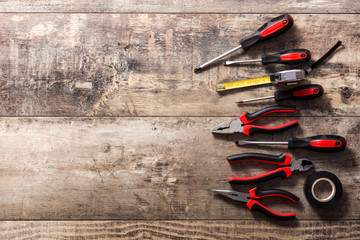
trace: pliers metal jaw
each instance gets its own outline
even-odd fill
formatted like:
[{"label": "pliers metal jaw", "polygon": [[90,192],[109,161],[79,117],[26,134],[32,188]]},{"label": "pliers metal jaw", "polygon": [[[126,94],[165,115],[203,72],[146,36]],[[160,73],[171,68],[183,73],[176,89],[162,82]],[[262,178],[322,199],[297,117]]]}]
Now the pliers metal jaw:
[{"label": "pliers metal jaw", "polygon": [[283,153],[278,156],[270,155],[266,154],[252,153],[246,153],[242,154],[232,155],[227,157],[228,162],[231,163],[242,161],[259,161],[271,163],[283,166],[279,168],[266,173],[255,176],[242,178],[238,177],[233,177],[229,178],[229,183],[242,184],[246,184],[257,183],[265,181],[274,178],[278,177],[287,178],[292,175],[292,171],[305,171],[309,170],[312,166],[312,162],[304,158],[296,160],[292,160],[290,156],[284,153]]},{"label": "pliers metal jaw", "polygon": [[300,199],[292,193],[286,191],[277,189],[269,190],[260,190],[255,187],[247,193],[239,192],[231,190],[212,190],[216,193],[229,198],[236,201],[245,202],[250,211],[257,210],[261,211],[265,214],[275,218],[287,219],[296,217],[295,213],[288,213],[284,214],[275,212],[271,210],[256,200],[261,198],[274,196],[278,196],[287,198],[296,203]]},{"label": "pliers metal jaw", "polygon": [[296,120],[290,122],[276,127],[266,127],[262,126],[250,125],[248,124],[261,117],[270,113],[277,112],[295,112],[296,108],[287,106],[273,106],[271,107],[265,108],[254,113],[248,113],[246,112],[241,116],[238,119],[224,122],[218,125],[212,129],[212,133],[221,134],[225,134],[242,133],[249,136],[255,133],[276,133],[281,132],[298,125],[298,121]]}]

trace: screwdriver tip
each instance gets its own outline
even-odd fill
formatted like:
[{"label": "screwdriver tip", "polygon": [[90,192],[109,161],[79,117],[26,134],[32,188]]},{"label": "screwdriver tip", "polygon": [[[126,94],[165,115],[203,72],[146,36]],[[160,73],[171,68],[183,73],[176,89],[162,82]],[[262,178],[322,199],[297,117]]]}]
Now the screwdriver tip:
[{"label": "screwdriver tip", "polygon": [[242,100],[238,100],[240,101],[236,101],[237,104],[245,102]]},{"label": "screwdriver tip", "polygon": [[247,143],[247,141],[241,141],[237,140],[236,142],[235,140],[235,144],[238,146],[246,145]]},{"label": "screwdriver tip", "polygon": [[195,73],[199,72],[202,68],[198,67],[200,68],[195,68],[194,71]]}]

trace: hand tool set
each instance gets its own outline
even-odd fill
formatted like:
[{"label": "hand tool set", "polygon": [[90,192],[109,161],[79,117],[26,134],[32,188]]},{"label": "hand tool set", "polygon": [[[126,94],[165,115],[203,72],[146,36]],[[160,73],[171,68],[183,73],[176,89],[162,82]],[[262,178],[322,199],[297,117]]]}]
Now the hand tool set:
[{"label": "hand tool set", "polygon": [[338,41],[326,54],[310,66],[306,71],[302,69],[297,69],[287,70],[270,74],[270,76],[251,79],[236,81],[234,82],[220,83],[216,85],[216,89],[218,92],[228,90],[247,87],[261,85],[266,84],[270,84],[278,85],[276,84],[295,85],[301,81],[305,80],[307,74],[309,74],[314,68],[318,66],[330,55],[341,45],[341,41]]},{"label": "hand tool set", "polygon": [[[229,177],[229,184],[251,184],[258,183],[279,177],[286,178],[290,177],[294,171],[306,171],[312,168],[313,163],[309,159],[302,158],[294,160],[287,154],[273,155],[258,153],[242,153],[226,157],[230,164],[246,161],[257,161],[280,165],[277,169],[256,176],[246,177]],[[250,124],[259,118],[270,113],[283,112],[294,112],[297,108],[288,106],[271,106],[252,113],[245,112],[237,119],[224,122],[211,129],[213,134],[225,134],[242,133],[248,136],[258,133],[272,134],[284,131],[298,125],[297,120],[275,127],[265,127]],[[340,180],[333,174],[325,171],[312,173],[305,183],[305,196],[312,206],[323,208],[331,207],[340,200],[342,193],[342,186]],[[305,80],[306,75],[319,65],[342,44],[339,40],[327,53],[305,70],[301,69],[294,69],[277,72],[265,77],[217,84],[216,89],[220,91],[272,83],[277,84],[283,83],[287,85],[296,84],[301,81]],[[288,145],[288,149],[301,148],[319,152],[336,152],[343,151],[347,144],[344,137],[333,135],[318,135],[304,138],[291,137],[286,141],[282,142],[272,141],[252,141],[240,140],[236,141],[236,145],[241,146],[249,144],[261,144]],[[299,201],[298,197],[284,190],[260,190],[255,187],[246,193],[230,190],[212,190],[216,193],[236,201],[245,202],[250,211],[258,210],[272,217],[286,219],[295,217],[295,213],[280,214],[269,209],[256,200],[265,197],[278,196],[287,198],[295,202]],[[290,15],[285,14],[268,21],[252,35],[241,40],[239,46],[203,64],[195,69],[195,73],[241,48],[245,50],[257,43],[277,36],[285,32],[293,26],[293,19]],[[283,64],[296,64],[309,61],[311,57],[310,51],[305,49],[293,49],[269,55],[263,55],[260,59],[232,61],[225,61],[224,66],[252,62],[260,62],[264,65],[276,63]],[[317,98],[322,96],[324,92],[323,86],[316,84],[309,84],[296,87],[286,91],[276,91],[273,96],[269,96],[243,100],[236,102],[241,103],[273,98],[276,102],[287,100],[308,100]],[[315,189],[319,182],[327,182],[331,187],[331,194],[324,198],[318,196]]]},{"label": "hand tool set", "polygon": [[203,64],[194,70],[195,72],[199,72],[200,70],[232,53],[240,49],[246,50],[256,43],[276,37],[290,29],[293,25],[293,17],[287,14],[285,14],[271,20],[258,29],[253,35],[244,38],[240,41],[240,45],[217,57]]}]

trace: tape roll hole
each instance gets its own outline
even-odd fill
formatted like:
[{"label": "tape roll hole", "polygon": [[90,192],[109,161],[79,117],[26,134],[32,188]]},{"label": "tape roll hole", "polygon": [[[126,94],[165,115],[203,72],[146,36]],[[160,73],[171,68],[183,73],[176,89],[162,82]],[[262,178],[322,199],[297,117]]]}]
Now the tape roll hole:
[{"label": "tape roll hole", "polygon": [[312,184],[311,191],[313,196],[317,201],[322,202],[328,202],[332,200],[336,193],[336,188],[334,182],[327,178],[319,178]]}]

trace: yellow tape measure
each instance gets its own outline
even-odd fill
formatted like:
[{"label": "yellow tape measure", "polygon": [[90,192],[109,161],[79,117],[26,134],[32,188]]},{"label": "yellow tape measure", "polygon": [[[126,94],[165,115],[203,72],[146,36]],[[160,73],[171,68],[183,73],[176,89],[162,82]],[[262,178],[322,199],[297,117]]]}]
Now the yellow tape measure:
[{"label": "yellow tape measure", "polygon": [[256,79],[250,79],[238,81],[225,83],[221,83],[216,85],[216,91],[221,91],[233,89],[246,87],[260,85],[272,83],[270,76],[266,76],[268,77],[254,78]]}]

